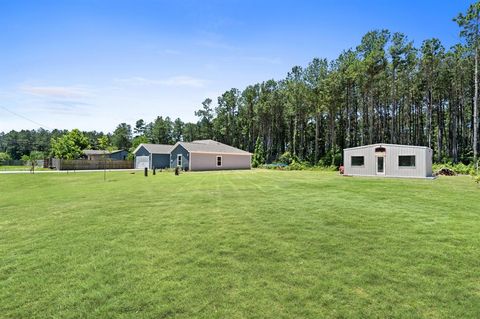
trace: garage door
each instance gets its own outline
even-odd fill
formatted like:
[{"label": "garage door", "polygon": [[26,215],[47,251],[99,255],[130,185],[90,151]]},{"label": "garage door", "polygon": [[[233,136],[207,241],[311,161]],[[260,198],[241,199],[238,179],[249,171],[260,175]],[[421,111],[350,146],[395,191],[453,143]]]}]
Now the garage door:
[{"label": "garage door", "polygon": [[135,160],[135,168],[140,169],[149,168],[149,163],[150,157],[148,156],[137,156]]}]

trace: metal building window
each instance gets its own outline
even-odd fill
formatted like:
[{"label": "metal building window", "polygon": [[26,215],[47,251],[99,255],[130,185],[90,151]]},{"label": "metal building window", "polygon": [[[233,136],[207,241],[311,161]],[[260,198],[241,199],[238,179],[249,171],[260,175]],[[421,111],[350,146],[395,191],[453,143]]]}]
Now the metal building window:
[{"label": "metal building window", "polygon": [[222,165],[222,156],[218,156],[216,157],[217,167],[221,167]]},{"label": "metal building window", "polygon": [[364,156],[351,156],[351,166],[364,166]]},{"label": "metal building window", "polygon": [[400,155],[399,158],[399,167],[415,167],[415,156],[413,155]]}]

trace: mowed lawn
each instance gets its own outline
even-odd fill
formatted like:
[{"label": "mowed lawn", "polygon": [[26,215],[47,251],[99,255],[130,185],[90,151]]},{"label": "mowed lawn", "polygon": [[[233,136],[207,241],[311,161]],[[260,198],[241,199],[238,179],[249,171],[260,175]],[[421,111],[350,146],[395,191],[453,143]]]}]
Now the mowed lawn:
[{"label": "mowed lawn", "polygon": [[[29,171],[31,170],[31,166],[26,165],[18,166],[6,166],[0,165],[0,171]],[[50,170],[49,168],[37,167],[35,167],[35,171],[46,171]]]},{"label": "mowed lawn", "polygon": [[188,173],[177,176],[170,172],[144,178],[141,173],[117,172],[107,174],[107,182],[103,182],[103,173],[0,175],[0,318],[405,318],[480,318],[480,188],[468,177],[445,177],[434,180],[423,180],[340,177],[336,173],[296,171],[252,171]]}]

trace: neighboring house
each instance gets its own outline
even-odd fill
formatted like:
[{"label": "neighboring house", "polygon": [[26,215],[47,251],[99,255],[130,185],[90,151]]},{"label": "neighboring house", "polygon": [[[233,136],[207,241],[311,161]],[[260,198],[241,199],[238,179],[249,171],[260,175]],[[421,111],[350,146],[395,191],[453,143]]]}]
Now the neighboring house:
[{"label": "neighboring house", "polygon": [[432,149],[426,147],[389,144],[375,144],[344,149],[344,174],[352,176],[374,176],[397,177],[404,177],[423,178],[432,177]]},{"label": "neighboring house", "polygon": [[112,151],[102,150],[84,150],[83,152],[85,156],[86,156],[88,160],[101,160],[105,159],[116,160],[126,160],[128,155],[128,151],[124,150],[116,150]]},{"label": "neighboring house", "polygon": [[199,141],[187,142],[179,142],[174,145],[170,154],[170,167],[181,167],[186,170],[198,171],[215,170],[251,169],[251,158],[252,154],[234,147],[211,140],[197,140]]},{"label": "neighboring house", "polygon": [[172,145],[154,144],[141,144],[134,150],[135,160],[135,168],[139,169],[143,168],[147,168],[151,169],[155,168],[159,169],[166,168],[170,168],[170,152],[172,149]]}]

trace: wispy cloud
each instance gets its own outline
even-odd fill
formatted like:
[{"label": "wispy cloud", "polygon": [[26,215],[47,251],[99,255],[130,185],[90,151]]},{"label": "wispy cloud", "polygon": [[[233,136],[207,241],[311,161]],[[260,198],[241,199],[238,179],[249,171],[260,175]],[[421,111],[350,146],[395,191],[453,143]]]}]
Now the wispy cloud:
[{"label": "wispy cloud", "polygon": [[176,76],[164,79],[149,79],[142,77],[135,76],[137,77],[124,78],[122,79],[115,79],[115,82],[129,85],[140,86],[153,86],[157,85],[168,86],[181,86],[194,87],[198,88],[205,87],[208,81],[204,79],[197,78],[189,76]]},{"label": "wispy cloud", "polygon": [[63,100],[57,100],[55,101],[51,101],[46,105],[41,108],[45,110],[53,112],[56,114],[70,115],[74,115],[85,116],[90,115],[89,108],[92,104],[77,101]]},{"label": "wispy cloud", "polygon": [[86,97],[90,94],[88,92],[85,88],[74,86],[37,86],[25,85],[20,87],[20,91],[24,93],[41,97],[56,98],[81,98]]},{"label": "wispy cloud", "polygon": [[231,44],[225,41],[224,37],[218,33],[201,31],[198,38],[195,42],[196,45],[199,46],[211,49],[217,49],[229,51],[238,51],[239,49],[238,47]]},{"label": "wispy cloud", "polygon": [[19,98],[24,100],[27,103],[31,103],[34,110],[40,110],[47,113],[57,115],[84,116],[89,115],[92,105],[88,102],[94,96],[91,90],[84,86],[39,86],[26,84],[18,87],[18,91],[20,94]]},{"label": "wispy cloud", "polygon": [[62,108],[65,110],[67,110],[79,107],[87,107],[92,105],[89,103],[82,102],[78,101],[64,100],[53,100],[55,101],[50,101],[50,103]]},{"label": "wispy cloud", "polygon": [[172,55],[177,56],[182,55],[182,52],[178,50],[170,49],[164,49],[166,50],[162,50],[161,53],[168,55]]}]

